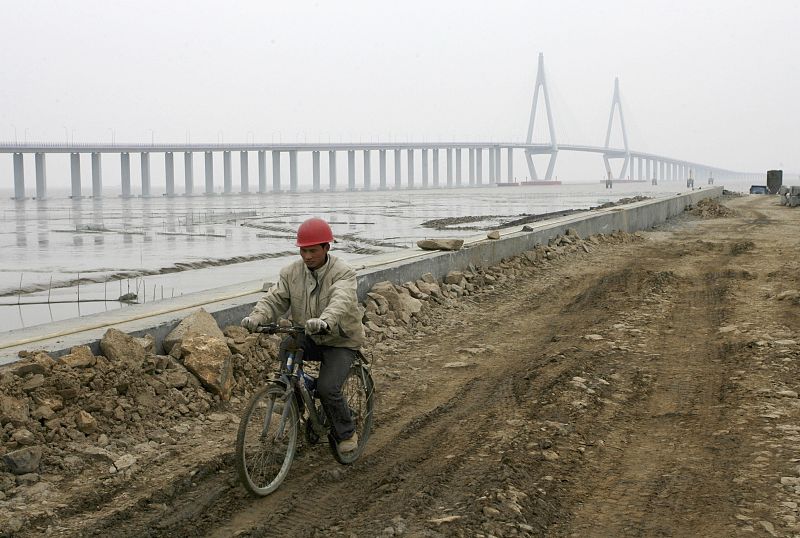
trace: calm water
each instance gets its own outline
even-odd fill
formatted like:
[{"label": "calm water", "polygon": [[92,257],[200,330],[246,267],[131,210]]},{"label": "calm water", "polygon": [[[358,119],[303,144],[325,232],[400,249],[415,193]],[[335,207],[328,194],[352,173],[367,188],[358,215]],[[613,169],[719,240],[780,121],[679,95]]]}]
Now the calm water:
[{"label": "calm water", "polygon": [[[635,195],[664,196],[684,190],[678,182],[659,185],[617,183],[611,190],[598,183],[529,187],[490,187],[428,190],[316,193],[144,198],[124,199],[112,196],[97,200],[70,200],[65,193],[52,192],[48,200],[13,201],[10,192],[0,192],[0,295],[0,302],[59,301],[68,303],[20,306],[0,306],[0,332],[121,307],[119,302],[75,302],[79,290],[81,299],[115,299],[122,293],[139,291],[140,300],[152,301],[238,282],[271,279],[296,251],[293,242],[295,228],[308,216],[321,216],[330,222],[339,241],[334,247],[337,254],[351,261],[369,255],[412,247],[420,238],[441,236],[456,237],[476,234],[475,229],[438,231],[420,226],[429,219],[464,216],[487,216],[475,226],[487,227],[517,215],[546,213],[567,209],[586,209],[604,202]],[[79,287],[72,284],[80,277],[83,281]]]}]

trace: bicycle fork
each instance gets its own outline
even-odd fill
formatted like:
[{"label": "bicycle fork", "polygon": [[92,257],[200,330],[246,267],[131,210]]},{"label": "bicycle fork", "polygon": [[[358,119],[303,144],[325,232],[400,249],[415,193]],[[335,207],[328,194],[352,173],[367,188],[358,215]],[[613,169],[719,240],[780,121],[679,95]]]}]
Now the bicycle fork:
[{"label": "bicycle fork", "polygon": [[[292,396],[292,389],[289,385],[280,401],[283,403],[283,408],[277,430],[274,437],[274,441],[281,441],[285,435],[286,425],[290,411],[290,399]],[[262,439],[267,437],[272,419],[273,412],[276,400],[270,399],[267,412],[266,412],[261,434]]]}]

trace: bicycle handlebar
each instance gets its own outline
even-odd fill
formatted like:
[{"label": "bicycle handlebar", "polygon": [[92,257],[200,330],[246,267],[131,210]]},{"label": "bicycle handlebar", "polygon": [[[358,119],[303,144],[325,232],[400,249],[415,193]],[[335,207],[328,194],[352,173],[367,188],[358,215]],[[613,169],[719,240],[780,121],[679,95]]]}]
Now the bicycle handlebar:
[{"label": "bicycle handlebar", "polygon": [[264,325],[259,325],[253,332],[269,334],[275,334],[282,333],[294,335],[305,332],[305,327],[298,325],[294,325],[284,326],[277,323],[271,323]]}]

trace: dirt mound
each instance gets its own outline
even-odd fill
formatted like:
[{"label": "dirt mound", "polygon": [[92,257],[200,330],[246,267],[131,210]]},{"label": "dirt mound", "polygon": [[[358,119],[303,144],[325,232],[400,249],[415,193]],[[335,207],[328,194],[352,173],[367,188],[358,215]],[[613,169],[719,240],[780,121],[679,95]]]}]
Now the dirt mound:
[{"label": "dirt mound", "polygon": [[687,207],[687,211],[701,218],[707,219],[729,217],[735,216],[735,212],[715,199],[706,198],[694,205]]},{"label": "dirt mound", "polygon": [[646,200],[651,199],[651,197],[640,195],[632,197],[622,198],[616,201],[612,202],[606,202],[598,206],[590,208],[593,209],[603,209],[611,207],[633,203]]}]

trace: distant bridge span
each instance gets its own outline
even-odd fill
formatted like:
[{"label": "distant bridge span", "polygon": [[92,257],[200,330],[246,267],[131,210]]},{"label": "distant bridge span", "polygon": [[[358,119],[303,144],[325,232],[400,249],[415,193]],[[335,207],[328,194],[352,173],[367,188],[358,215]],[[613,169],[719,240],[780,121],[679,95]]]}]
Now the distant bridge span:
[{"label": "distant bridge span", "polygon": [[[175,180],[174,153],[184,153],[184,195],[194,195],[194,153],[204,153],[205,194],[215,194],[214,154],[223,153],[223,193],[233,193],[232,152],[238,152],[240,161],[239,193],[250,193],[249,156],[252,151],[257,154],[258,192],[298,191],[298,156],[310,153],[312,161],[313,191],[321,191],[321,153],[328,153],[328,190],[337,190],[337,153],[347,153],[347,190],[356,190],[356,152],[363,157],[361,189],[475,186],[502,183],[501,151],[506,153],[506,179],[513,182],[514,151],[522,151],[525,155],[530,178],[535,182],[540,180],[532,156],[546,154],[550,157],[544,181],[552,181],[558,153],[566,151],[602,154],[608,180],[614,178],[610,164],[611,159],[624,159],[617,178],[643,181],[684,180],[692,178],[737,179],[760,178],[760,174],[742,172],[630,149],[619,94],[619,83],[616,79],[605,144],[601,146],[558,144],[551,111],[542,54],[540,54],[537,77],[526,142],[455,142],[287,143],[148,144],[114,143],[0,143],[0,153],[13,153],[14,199],[26,199],[24,154],[34,154],[35,198],[47,198],[46,154],[70,153],[71,193],[72,198],[82,198],[81,154],[91,154],[91,197],[102,197],[102,155],[119,154],[122,197],[131,197],[131,154],[140,154],[141,196],[152,196],[150,158],[151,153],[164,153],[166,196],[177,195]],[[533,134],[540,91],[544,101],[550,140],[545,143],[533,141]],[[622,149],[608,146],[617,110],[623,139]],[[284,153],[289,157],[289,184],[286,190],[282,182],[281,157]],[[371,156],[373,151],[378,151],[378,183],[373,185]],[[394,176],[392,185],[388,184],[387,155],[393,155]],[[421,157],[421,183],[415,183],[415,156],[418,152]],[[272,174],[271,190],[267,184],[267,153],[271,154]],[[440,181],[440,151],[445,153],[445,179]],[[484,182],[483,152],[488,155],[488,182]],[[462,174],[463,152],[467,158],[467,178]],[[404,160],[406,164],[405,185],[402,170]]]}]

